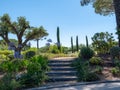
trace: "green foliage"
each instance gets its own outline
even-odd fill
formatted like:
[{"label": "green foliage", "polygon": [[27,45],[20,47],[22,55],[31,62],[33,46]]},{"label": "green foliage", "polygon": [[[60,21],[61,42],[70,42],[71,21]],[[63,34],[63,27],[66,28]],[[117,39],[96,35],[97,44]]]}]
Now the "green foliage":
[{"label": "green foliage", "polygon": [[114,67],[116,68],[112,68],[111,72],[114,76],[118,76],[120,73],[120,71],[118,67]]},{"label": "green foliage", "polygon": [[7,58],[7,56],[3,54],[1,54],[0,57],[0,62],[6,60]]},{"label": "green foliage", "polygon": [[13,54],[13,52],[9,50],[0,50],[0,61],[9,60],[10,59],[11,60],[9,57],[9,55]]},{"label": "green foliage", "polygon": [[13,52],[9,50],[0,50],[0,54],[3,54],[7,56],[10,54],[13,54]]},{"label": "green foliage", "polygon": [[20,81],[21,84],[25,87],[39,86],[40,85],[47,79],[45,72],[48,71],[48,67],[47,58],[42,56],[36,56],[35,58],[35,56],[31,58],[29,64],[28,66],[27,64],[27,73],[25,73],[21,76]]},{"label": "green foliage", "polygon": [[89,59],[94,55],[94,51],[88,47],[82,47],[79,54],[80,57],[85,59]]},{"label": "green foliage", "polygon": [[[36,27],[31,26],[33,27],[31,27],[29,23],[26,19],[25,17],[19,17],[18,16],[17,21],[12,21],[9,16],[8,14],[4,14],[4,15],[0,17],[0,37],[4,40],[5,40],[6,43],[9,44],[9,47],[15,47],[15,51],[14,53],[18,52],[22,52],[21,51],[27,43],[31,40],[33,40],[37,38],[43,38],[43,37],[48,35],[48,34],[44,28],[42,27],[44,26]],[[9,37],[9,33],[15,34],[18,38],[17,38],[18,40],[17,45],[13,44],[14,45],[11,45],[12,41],[10,41]],[[19,54],[15,56],[15,58],[19,58],[21,57],[21,53],[19,53]],[[22,43],[23,36],[24,38],[25,36],[24,40],[25,39]]]},{"label": "green foliage", "polygon": [[108,15],[113,14],[114,10],[113,0],[81,0],[81,4],[82,6],[87,5],[90,3],[92,3],[93,6],[95,10],[94,9],[95,13],[105,16]]},{"label": "green foliage", "polygon": [[77,74],[79,82],[80,81],[95,81],[99,80],[99,77],[97,76],[98,75],[92,72],[91,71],[89,67],[89,62],[83,62],[80,58],[80,60],[75,61],[72,66],[74,66],[77,70]]},{"label": "green foliage", "polygon": [[14,55],[13,54],[9,54],[8,56],[9,60],[13,60],[14,59]]},{"label": "green foliage", "polygon": [[42,47],[38,50],[42,53],[44,53],[48,52],[49,48],[48,46],[43,46],[45,47]]},{"label": "green foliage", "polygon": [[113,38],[113,34],[111,33],[105,32],[101,32],[99,33],[95,33],[93,37],[92,38],[93,43],[92,44],[93,47],[96,52],[102,54],[109,53],[110,48],[114,46],[115,44],[115,42]]},{"label": "green foliage", "polygon": [[69,50],[69,48],[67,47],[63,47],[62,45],[62,51],[64,54],[68,54]]},{"label": "green foliage", "polygon": [[116,59],[120,59],[119,54],[120,56],[120,47],[115,46],[110,49],[110,54],[112,58],[113,59],[118,58]]},{"label": "green foliage", "polygon": [[42,70],[46,70],[47,72],[48,68],[48,58],[46,56],[38,55],[40,56],[35,56],[30,59],[31,62],[35,63],[36,62],[41,64],[41,68]]},{"label": "green foliage", "polygon": [[[19,88],[16,86],[19,84],[23,87],[21,88],[28,87],[37,86],[42,84],[47,78],[46,73],[45,75],[46,71],[50,70],[49,69],[48,64],[48,59],[46,57],[40,56],[35,56],[33,57],[28,60],[20,60],[16,59],[18,60],[14,59],[16,60],[3,61],[0,65],[0,70],[5,72],[7,76],[8,74],[9,76],[9,72],[11,76],[7,78],[8,77],[3,78],[4,79],[6,78],[6,80],[3,81],[2,79],[0,82],[1,85],[0,89],[5,90],[15,90],[10,88],[17,88],[15,87]],[[19,74],[19,77],[17,77],[17,75],[20,71],[21,73],[21,71],[25,73]],[[2,89],[3,88],[8,88],[9,87],[9,88],[10,89]],[[9,86],[7,87],[5,87],[5,86],[6,83],[6,86]],[[8,78],[8,81],[5,81],[7,80]],[[17,78],[17,82],[16,80]],[[14,87],[13,86],[14,84]]]},{"label": "green foliage", "polygon": [[25,55],[25,58],[30,58],[34,56],[35,56],[36,52],[35,54],[35,51],[27,51]]},{"label": "green foliage", "polygon": [[3,77],[2,78],[0,81],[0,90],[19,90],[21,85],[20,84],[17,80],[16,82],[16,80],[12,75],[11,73],[8,73]]},{"label": "green foliage", "polygon": [[114,59],[114,64],[115,66],[120,68],[120,60],[116,59]]},{"label": "green foliage", "polygon": [[100,66],[96,66],[95,70],[93,71],[98,74],[102,74],[102,72],[103,68]]},{"label": "green foliage", "polygon": [[55,45],[51,45],[49,48],[49,53],[57,54],[60,53],[60,52],[57,46]]},{"label": "green foliage", "polygon": [[93,65],[101,65],[103,62],[101,58],[99,57],[93,57],[88,61]]},{"label": "green foliage", "polygon": [[0,64],[0,68],[1,68],[3,72],[13,73],[16,72],[14,73],[21,71],[21,70],[25,70],[28,64],[28,60],[20,60],[14,59],[16,60],[8,61],[4,61]]}]

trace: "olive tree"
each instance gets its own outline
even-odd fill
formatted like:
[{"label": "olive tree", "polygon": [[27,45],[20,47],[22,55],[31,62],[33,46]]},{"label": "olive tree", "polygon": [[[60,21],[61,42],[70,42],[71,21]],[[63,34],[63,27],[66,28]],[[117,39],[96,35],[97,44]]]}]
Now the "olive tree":
[{"label": "olive tree", "polygon": [[[0,36],[7,44],[10,50],[14,50],[14,57],[17,58],[21,58],[21,51],[24,46],[29,42],[27,41],[33,40],[39,37],[39,38],[42,37],[47,36],[48,34],[45,29],[41,26],[40,27],[36,27],[30,26],[29,21],[27,21],[25,17],[19,17],[18,16],[17,21],[11,21],[10,16],[8,14],[4,14],[4,15],[0,17]],[[17,45],[15,45],[12,41],[11,43],[9,35],[10,33],[16,35],[18,43],[17,41]]]}]

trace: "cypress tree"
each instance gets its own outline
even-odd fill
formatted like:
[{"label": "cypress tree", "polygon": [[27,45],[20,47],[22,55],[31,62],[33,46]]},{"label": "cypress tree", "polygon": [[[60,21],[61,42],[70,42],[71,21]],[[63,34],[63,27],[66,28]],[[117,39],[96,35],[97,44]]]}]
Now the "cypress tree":
[{"label": "cypress tree", "polygon": [[57,27],[57,46],[60,52],[61,52],[61,48],[60,39],[59,27]]},{"label": "cypress tree", "polygon": [[78,53],[79,49],[79,45],[78,40],[78,36],[76,36],[76,50]]},{"label": "cypress tree", "polygon": [[86,35],[86,47],[90,46],[88,44],[88,37]]},{"label": "cypress tree", "polygon": [[74,52],[73,49],[73,38],[71,36],[71,44],[72,54]]}]

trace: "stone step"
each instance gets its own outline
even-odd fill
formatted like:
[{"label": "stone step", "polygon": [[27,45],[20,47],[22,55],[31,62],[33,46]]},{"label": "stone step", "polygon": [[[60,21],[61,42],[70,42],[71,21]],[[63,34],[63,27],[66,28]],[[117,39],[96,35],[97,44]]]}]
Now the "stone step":
[{"label": "stone step", "polygon": [[69,71],[67,70],[71,71],[75,71],[75,68],[71,67],[51,67],[50,70],[53,71]]},{"label": "stone step", "polygon": [[54,82],[67,81],[77,81],[77,77],[75,76],[63,76],[59,77],[49,77],[48,82]]},{"label": "stone step", "polygon": [[55,60],[50,60],[47,62],[52,63],[72,63],[74,61],[72,60],[67,61]]},{"label": "stone step", "polygon": [[53,67],[59,67],[70,66],[72,64],[70,63],[49,63],[47,64],[51,67],[55,66]]},{"label": "stone step", "polygon": [[52,76],[76,76],[76,71],[60,71],[62,72],[58,71],[52,71],[45,73],[49,76],[47,77]]}]

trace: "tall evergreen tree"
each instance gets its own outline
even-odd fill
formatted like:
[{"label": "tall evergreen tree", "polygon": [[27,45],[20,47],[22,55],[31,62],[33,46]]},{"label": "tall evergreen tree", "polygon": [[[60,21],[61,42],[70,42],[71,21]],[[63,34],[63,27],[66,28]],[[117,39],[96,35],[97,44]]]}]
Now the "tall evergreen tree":
[{"label": "tall evergreen tree", "polygon": [[79,49],[79,45],[78,40],[78,36],[76,36],[76,50],[78,53]]},{"label": "tall evergreen tree", "polygon": [[59,27],[57,27],[57,45],[60,52],[61,52],[61,47],[60,38],[60,34]]},{"label": "tall evergreen tree", "polygon": [[71,37],[71,44],[72,54],[74,52],[73,47],[73,37]]},{"label": "tall evergreen tree", "polygon": [[90,46],[88,44],[88,37],[86,35],[86,47]]}]

